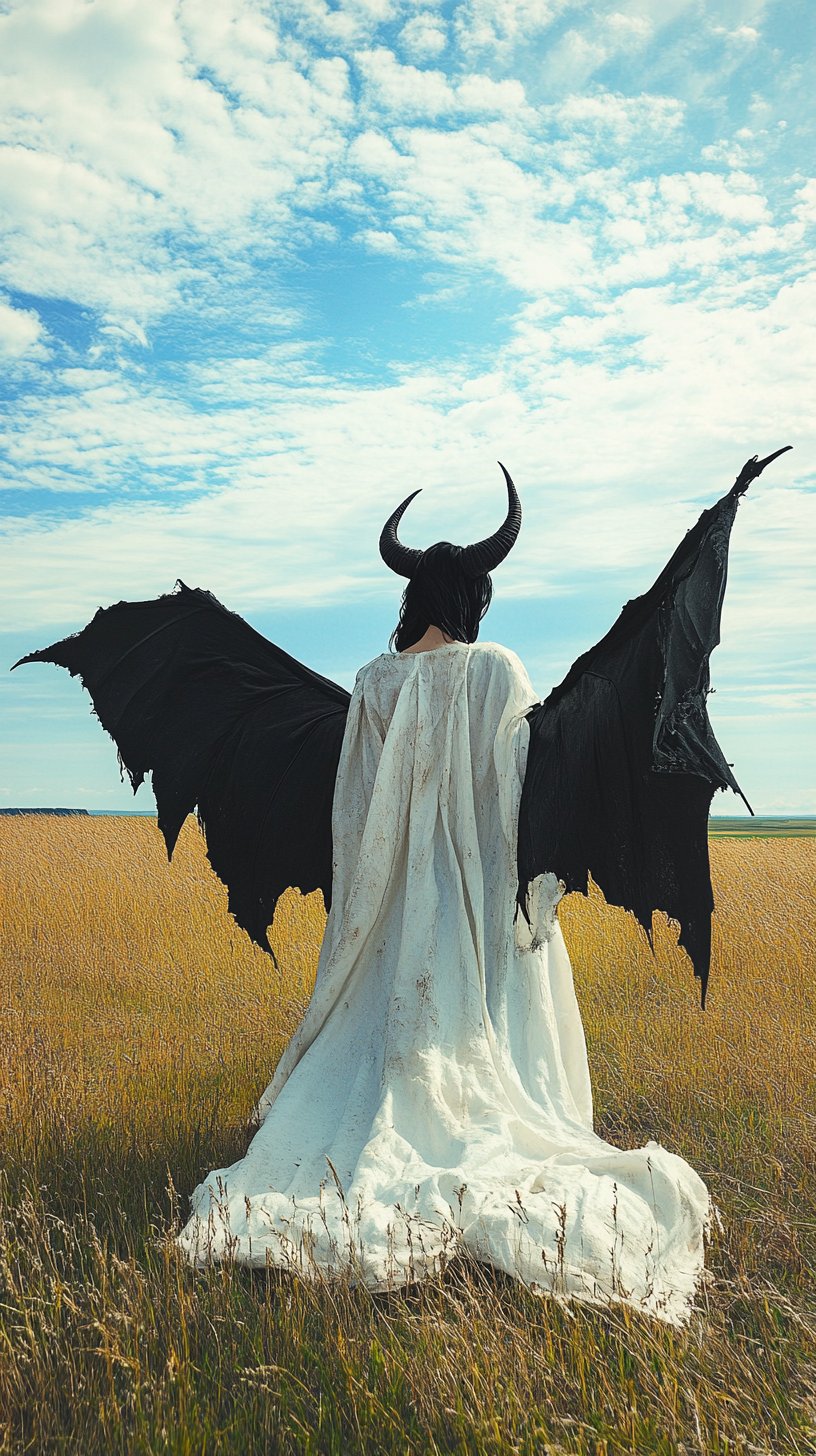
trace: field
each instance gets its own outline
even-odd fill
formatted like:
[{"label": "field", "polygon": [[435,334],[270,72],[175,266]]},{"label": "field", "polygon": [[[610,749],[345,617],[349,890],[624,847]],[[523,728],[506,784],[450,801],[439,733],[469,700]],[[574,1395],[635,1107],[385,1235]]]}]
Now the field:
[{"label": "field", "polygon": [[323,922],[320,900],[289,895],[279,908],[273,935],[278,969],[233,926],[191,820],[169,869],[155,824],[147,819],[0,819],[5,900],[0,1005],[1,1186],[0,1191],[0,1451],[199,1456],[249,1452],[671,1453],[816,1452],[816,845],[811,838],[716,839],[711,846],[718,910],[708,1011],[700,1012],[696,984],[665,920],[658,922],[654,960],[631,918],[593,898],[569,897],[561,911],[588,1033],[599,1130],[614,1143],[637,1146],[653,1136],[694,1164],[710,1184],[723,1218],[709,1251],[710,1279],[688,1330],[673,1331],[623,1311],[586,1312],[535,1298],[512,1282],[465,1263],[419,1289],[385,1296],[227,1269],[194,1276],[180,1262],[170,1237],[202,1172],[240,1157],[250,1135],[250,1113],[308,999]]}]

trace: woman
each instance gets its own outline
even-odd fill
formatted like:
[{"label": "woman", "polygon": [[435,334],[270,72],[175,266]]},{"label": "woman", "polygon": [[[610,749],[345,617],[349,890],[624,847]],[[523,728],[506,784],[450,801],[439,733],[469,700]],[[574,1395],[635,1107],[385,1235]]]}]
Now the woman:
[{"label": "woman", "polygon": [[671,1323],[684,1321],[701,1274],[711,1205],[703,1182],[683,1160],[655,1144],[623,1152],[594,1135],[586,1047],[567,954],[555,912],[561,890],[552,873],[536,880],[529,919],[517,913],[517,830],[535,694],[519,658],[501,646],[476,641],[492,592],[489,574],[509,551],[520,529],[521,507],[508,475],[509,513],[500,533],[469,548],[440,543],[422,553],[404,548],[396,534],[406,500],[383,530],[380,549],[387,564],[408,577],[394,646],[359,672],[350,706],[334,793],[332,901],[312,1001],[259,1104],[261,1125],[242,1161],[211,1173],[193,1195],[193,1214],[179,1241],[193,1264],[227,1256],[257,1268],[270,1262],[308,1275],[346,1271],[373,1288],[388,1288],[439,1270],[461,1250],[522,1280],[531,1289],[600,1304],[619,1299]]}]

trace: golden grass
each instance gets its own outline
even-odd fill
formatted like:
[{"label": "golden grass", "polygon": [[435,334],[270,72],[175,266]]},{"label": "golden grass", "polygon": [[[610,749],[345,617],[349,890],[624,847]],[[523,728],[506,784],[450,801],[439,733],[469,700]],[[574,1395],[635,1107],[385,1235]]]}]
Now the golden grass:
[{"label": "golden grass", "polygon": [[320,898],[285,897],[272,933],[280,970],[233,926],[191,820],[169,869],[153,821],[0,819],[4,896],[3,962],[0,977],[0,1099],[4,1180],[0,1226],[0,1451],[171,1453],[390,1451],[533,1452],[816,1451],[816,979],[813,840],[718,841],[711,846],[718,908],[709,1010],[702,1014],[688,966],[666,921],[658,922],[654,960],[631,918],[593,898],[570,897],[561,910],[587,1029],[599,1130],[629,1146],[656,1137],[704,1172],[724,1216],[710,1255],[713,1280],[687,1333],[670,1331],[625,1312],[565,1311],[469,1264],[404,1296],[374,1297],[344,1285],[314,1286],[227,1269],[195,1277],[180,1263],[167,1233],[202,1173],[242,1155],[252,1108],[309,997],[323,921]]},{"label": "golden grass", "polygon": [[305,901],[291,891],[280,905],[271,940],[283,972],[240,931],[226,912],[226,891],[209,869],[200,835],[191,819],[169,866],[155,822],[142,819],[51,819],[44,817],[2,823],[5,938],[0,1003],[0,1096],[6,1096],[8,1126],[20,1126],[20,1110],[42,1102],[109,1129],[138,1125],[143,1136],[163,1138],[180,1115],[201,1119],[205,1127],[245,1127],[249,1110],[306,1007],[325,919],[319,894]]}]

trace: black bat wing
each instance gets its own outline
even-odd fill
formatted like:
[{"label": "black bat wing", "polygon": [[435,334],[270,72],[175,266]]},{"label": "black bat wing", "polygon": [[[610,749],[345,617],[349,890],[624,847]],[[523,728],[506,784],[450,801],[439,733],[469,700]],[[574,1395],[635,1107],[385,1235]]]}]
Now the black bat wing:
[{"label": "black bat wing", "polygon": [[146,602],[118,604],[100,611],[80,633],[25,657],[20,662],[53,662],[82,679],[101,724],[114,740],[135,791],[150,771],[159,821],[170,858],[186,816],[196,808],[206,836],[210,863],[229,891],[229,908],[238,923],[264,950],[278,897],[291,885],[305,893],[320,888],[329,907],[332,873],[331,813],[335,781],[350,697],[342,688],[306,668],[261,635],[205,591],[178,583],[176,592]]},{"label": "black bat wing", "polygon": [[551,871],[572,891],[587,893],[590,873],[608,901],[632,911],[651,938],[652,912],[661,910],[680,923],[680,939],[700,980],[704,1006],[710,959],[713,901],[708,852],[708,815],[714,791],[725,787],[742,794],[716,740],[707,713],[710,654],[719,641],[720,616],[726,583],[729,540],[739,498],[772,457],[747,462],[731,491],[704,514],[684,538],[649,592],[627,603],[613,627],[599,643],[576,661],[561,684],[530,713],[531,740],[519,819],[519,904],[524,912],[530,883],[537,875]]}]

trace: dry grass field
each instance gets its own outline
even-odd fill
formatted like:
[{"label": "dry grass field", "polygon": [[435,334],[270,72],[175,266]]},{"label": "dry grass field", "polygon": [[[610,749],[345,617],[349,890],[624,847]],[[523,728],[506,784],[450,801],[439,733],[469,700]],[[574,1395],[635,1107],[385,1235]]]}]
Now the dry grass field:
[{"label": "dry grass field", "polygon": [[4,895],[0,1019],[2,1182],[0,1193],[0,1452],[163,1453],[525,1453],[816,1452],[816,843],[811,839],[720,840],[711,845],[718,907],[709,1009],[701,1014],[695,982],[667,923],[658,924],[654,959],[630,916],[572,896],[561,911],[587,1028],[600,1132],[628,1146],[655,1137],[701,1170],[716,1197],[724,1224],[709,1250],[710,1280],[687,1331],[672,1331],[627,1312],[565,1309],[471,1264],[454,1265],[442,1281],[390,1296],[223,1268],[196,1277],[180,1263],[170,1237],[202,1172],[240,1157],[250,1135],[251,1110],[308,999],[323,922],[320,899],[282,901],[273,932],[279,970],[234,927],[191,820],[169,870],[155,824],[147,819],[0,819]]}]

